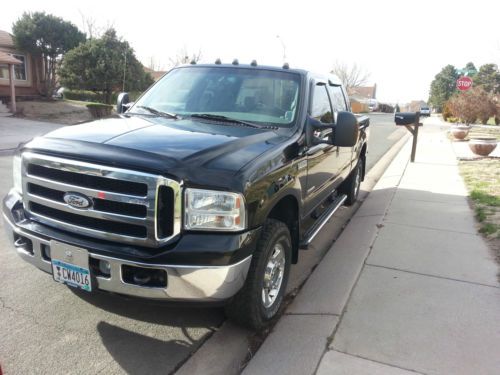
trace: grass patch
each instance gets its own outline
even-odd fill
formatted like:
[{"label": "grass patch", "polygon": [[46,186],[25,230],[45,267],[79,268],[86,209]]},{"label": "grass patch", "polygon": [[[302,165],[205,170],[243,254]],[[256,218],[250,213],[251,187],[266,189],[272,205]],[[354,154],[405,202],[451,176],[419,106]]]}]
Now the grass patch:
[{"label": "grass patch", "polygon": [[[477,184],[475,189],[470,192],[470,196],[473,200],[482,205],[497,207],[500,207],[500,197],[489,194],[484,192],[485,191],[478,190],[478,188],[479,184]],[[480,186],[483,188],[487,188],[487,184],[482,183]]]},{"label": "grass patch", "polygon": [[[480,232],[486,235],[490,236],[494,234],[499,230],[499,226],[491,223],[486,223],[480,228]],[[498,234],[497,233],[497,237],[498,239],[500,235]]]},{"label": "grass patch", "polygon": [[487,136],[488,137],[496,137],[497,140],[500,140],[500,126],[496,127],[492,127],[488,128],[482,127],[472,127],[468,135],[468,138],[475,137]]},{"label": "grass patch", "polygon": [[482,207],[475,207],[476,217],[477,218],[479,222],[484,222],[484,221],[486,218],[486,213],[484,208]]},{"label": "grass patch", "polygon": [[471,200],[479,225],[479,232],[484,235],[497,255],[497,258],[500,262],[500,160],[497,158],[481,158],[483,159],[465,160],[461,161],[459,166],[461,174],[468,189]]}]

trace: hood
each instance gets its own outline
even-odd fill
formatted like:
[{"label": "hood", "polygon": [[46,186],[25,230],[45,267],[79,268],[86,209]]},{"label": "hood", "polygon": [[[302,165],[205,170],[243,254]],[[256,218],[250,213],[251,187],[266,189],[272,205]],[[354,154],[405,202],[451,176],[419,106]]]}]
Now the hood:
[{"label": "hood", "polygon": [[286,139],[273,131],[202,120],[186,119],[176,120],[158,117],[123,116],[118,118],[100,120],[85,124],[60,128],[47,134],[40,140],[34,141],[27,147],[44,151],[55,150],[59,153],[78,155],[83,159],[93,149],[91,160],[95,160],[98,153],[104,157],[112,150],[116,157],[131,158],[134,154],[137,159],[150,160],[151,165],[164,165],[164,172],[171,173],[176,170],[188,170],[200,173],[204,170],[218,170],[235,173],[264,152]]}]

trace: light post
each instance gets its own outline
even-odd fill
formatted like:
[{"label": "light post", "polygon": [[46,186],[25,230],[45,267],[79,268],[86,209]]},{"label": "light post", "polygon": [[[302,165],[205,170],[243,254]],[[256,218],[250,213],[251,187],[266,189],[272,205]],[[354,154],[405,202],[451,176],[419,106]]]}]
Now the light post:
[{"label": "light post", "polygon": [[283,63],[287,62],[286,61],[286,47],[281,37],[279,36],[281,35],[277,35],[276,37],[280,42],[282,46],[283,50]]},{"label": "light post", "polygon": [[126,56],[127,58],[126,52],[123,53],[124,59],[124,66],[123,77],[122,92],[125,92],[125,88],[126,72],[126,67],[127,61]]}]

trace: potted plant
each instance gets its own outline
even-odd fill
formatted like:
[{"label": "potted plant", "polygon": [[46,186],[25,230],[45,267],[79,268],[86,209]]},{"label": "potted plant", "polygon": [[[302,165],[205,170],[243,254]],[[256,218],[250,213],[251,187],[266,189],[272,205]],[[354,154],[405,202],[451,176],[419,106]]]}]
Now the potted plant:
[{"label": "potted plant", "polygon": [[485,136],[475,136],[470,139],[468,144],[472,152],[477,155],[483,156],[487,156],[494,151],[497,145],[497,140],[495,137]]},{"label": "potted plant", "polygon": [[465,138],[468,134],[471,127],[470,125],[462,124],[453,124],[450,128],[450,130],[455,139],[460,140],[464,140]]}]

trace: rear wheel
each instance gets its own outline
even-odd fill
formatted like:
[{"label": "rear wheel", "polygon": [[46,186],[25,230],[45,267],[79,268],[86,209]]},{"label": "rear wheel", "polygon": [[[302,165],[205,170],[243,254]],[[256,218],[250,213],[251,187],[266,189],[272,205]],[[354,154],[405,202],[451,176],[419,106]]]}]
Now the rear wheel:
[{"label": "rear wheel", "polygon": [[364,158],[360,157],[356,166],[342,186],[340,191],[348,196],[345,202],[346,205],[351,205],[355,203],[358,197],[363,174],[364,164]]},{"label": "rear wheel", "polygon": [[241,325],[258,330],[264,329],[278,313],[284,297],[290,271],[292,250],[290,233],[288,227],[278,220],[268,219],[265,223],[261,237],[255,250],[245,284],[241,290],[236,294],[226,307],[226,313],[229,318]]}]

